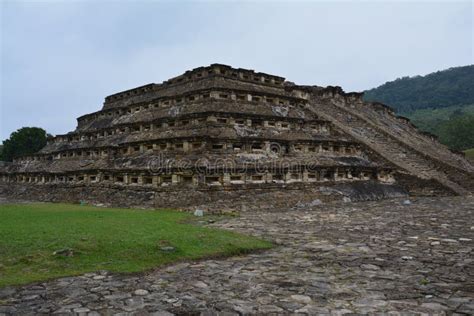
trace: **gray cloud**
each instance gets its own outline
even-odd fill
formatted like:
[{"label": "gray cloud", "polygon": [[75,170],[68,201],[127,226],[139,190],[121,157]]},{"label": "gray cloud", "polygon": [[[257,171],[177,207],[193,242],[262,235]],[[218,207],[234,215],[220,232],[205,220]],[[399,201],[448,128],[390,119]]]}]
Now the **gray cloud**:
[{"label": "gray cloud", "polygon": [[364,90],[401,76],[423,74],[449,67],[473,63],[473,2],[360,2],[233,2],[91,2],[2,2],[1,83],[0,139],[6,138],[13,131],[23,126],[40,126],[55,134],[74,130],[76,117],[100,109],[105,95],[151,82],[159,82],[192,68],[217,62],[279,75],[301,84],[340,85],[346,90]]}]

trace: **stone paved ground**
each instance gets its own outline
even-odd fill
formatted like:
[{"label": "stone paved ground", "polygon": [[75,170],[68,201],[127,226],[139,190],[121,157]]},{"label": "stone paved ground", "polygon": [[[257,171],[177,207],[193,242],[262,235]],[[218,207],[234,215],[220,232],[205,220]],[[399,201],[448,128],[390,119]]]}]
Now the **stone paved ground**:
[{"label": "stone paved ground", "polygon": [[223,315],[242,314],[287,314],[291,313],[314,314],[326,313],[341,314],[345,313],[410,312],[429,314],[474,314],[474,219],[474,197],[413,199],[411,205],[405,205],[402,200],[324,205],[312,207],[308,206],[293,210],[243,214],[240,218],[229,218],[211,225],[261,236],[274,241],[278,245],[270,251],[220,260],[207,260],[196,263],[181,263],[140,275],[111,275],[106,272],[62,279],[18,288],[5,288],[0,291],[0,314],[67,314],[90,315],[122,313],[122,315],[217,314]]}]

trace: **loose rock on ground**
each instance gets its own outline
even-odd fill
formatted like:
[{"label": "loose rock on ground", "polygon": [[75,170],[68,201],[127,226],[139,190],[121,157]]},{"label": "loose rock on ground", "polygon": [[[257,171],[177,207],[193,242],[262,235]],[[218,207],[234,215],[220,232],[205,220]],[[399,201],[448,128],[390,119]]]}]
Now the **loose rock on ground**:
[{"label": "loose rock on ground", "polygon": [[302,209],[243,213],[240,217],[221,220],[209,225],[255,235],[272,241],[277,245],[273,249],[244,256],[224,259],[180,263],[145,273],[132,275],[111,274],[104,271],[19,287],[0,288],[0,315],[19,314],[23,315],[54,314],[96,315],[100,314],[145,315],[195,314],[213,315],[219,312],[227,315],[238,314],[328,314],[392,312],[403,312],[423,314],[474,314],[474,290],[473,223],[474,197],[448,197],[411,199],[410,205],[398,200],[307,206]]}]

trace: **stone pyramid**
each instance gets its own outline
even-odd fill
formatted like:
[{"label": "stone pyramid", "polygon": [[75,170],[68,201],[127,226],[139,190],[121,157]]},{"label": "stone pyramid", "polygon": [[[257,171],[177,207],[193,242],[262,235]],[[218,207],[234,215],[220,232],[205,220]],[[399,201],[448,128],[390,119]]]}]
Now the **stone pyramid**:
[{"label": "stone pyramid", "polygon": [[257,208],[279,203],[285,205],[336,199],[364,200],[410,195],[464,195],[474,193],[474,167],[459,153],[452,152],[432,135],[421,133],[405,118],[397,116],[384,104],[362,101],[362,93],[346,93],[339,87],[302,86],[286,81],[281,77],[219,64],[194,69],[160,84],[150,84],[107,96],[101,110],[78,117],[75,131],[51,138],[42,150],[31,156],[23,157],[0,167],[0,194],[17,198],[51,201],[85,202],[127,206],[162,207],[189,207],[213,205],[221,209],[247,205]]}]

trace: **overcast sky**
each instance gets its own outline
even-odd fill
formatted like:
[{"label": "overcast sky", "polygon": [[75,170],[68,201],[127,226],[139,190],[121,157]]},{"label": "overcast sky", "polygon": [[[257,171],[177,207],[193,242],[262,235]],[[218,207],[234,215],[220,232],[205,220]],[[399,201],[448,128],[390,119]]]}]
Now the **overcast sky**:
[{"label": "overcast sky", "polygon": [[127,89],[153,82],[157,83],[196,67],[216,63],[221,63],[282,76],[298,84],[327,85],[340,85],[347,91],[365,90],[402,76],[424,74],[456,66],[473,64],[473,1],[419,2],[343,1],[272,2],[268,1],[238,2],[78,1],[49,1],[35,2],[1,1],[1,73],[0,140],[8,137],[11,132],[23,126],[40,126],[55,135],[75,130],[77,117],[100,109],[105,96]]}]

